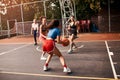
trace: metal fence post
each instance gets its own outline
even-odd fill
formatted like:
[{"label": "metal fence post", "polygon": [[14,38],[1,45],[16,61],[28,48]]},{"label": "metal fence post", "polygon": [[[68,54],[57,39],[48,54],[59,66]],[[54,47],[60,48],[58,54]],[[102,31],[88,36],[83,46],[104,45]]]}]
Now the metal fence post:
[{"label": "metal fence post", "polygon": [[21,14],[22,24],[23,30],[23,34],[25,34],[24,29],[24,22],[23,11],[23,6],[22,8],[23,4],[22,2],[20,6],[21,10]]},{"label": "metal fence post", "polygon": [[111,17],[110,12],[110,0],[108,0],[108,20],[109,28],[109,32],[111,32],[111,18],[110,15]]},{"label": "metal fence post", "polygon": [[10,29],[9,24],[9,20],[7,20],[7,24],[8,32],[7,30],[8,35],[7,33],[9,39],[10,37]]}]

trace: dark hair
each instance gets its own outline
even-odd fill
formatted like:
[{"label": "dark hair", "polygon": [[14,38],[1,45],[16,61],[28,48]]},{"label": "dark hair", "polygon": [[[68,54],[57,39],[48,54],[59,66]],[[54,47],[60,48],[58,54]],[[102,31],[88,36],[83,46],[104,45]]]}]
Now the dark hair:
[{"label": "dark hair", "polygon": [[[72,17],[75,18],[74,15],[71,15],[70,18]],[[68,21],[71,22],[71,19]],[[75,19],[72,20],[75,22]]]},{"label": "dark hair", "polygon": [[74,14],[73,16],[72,14],[71,17],[75,18]]},{"label": "dark hair", "polygon": [[47,26],[48,29],[51,29],[59,26],[59,20],[52,20]]},{"label": "dark hair", "polygon": [[43,18],[47,18],[45,16],[41,16],[39,19],[40,19],[41,22]]}]

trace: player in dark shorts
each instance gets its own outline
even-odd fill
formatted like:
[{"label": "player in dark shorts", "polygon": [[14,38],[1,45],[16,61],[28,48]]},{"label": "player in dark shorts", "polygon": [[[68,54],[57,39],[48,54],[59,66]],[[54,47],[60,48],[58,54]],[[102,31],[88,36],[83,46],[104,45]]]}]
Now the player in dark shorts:
[{"label": "player in dark shorts", "polygon": [[69,34],[70,45],[70,49],[68,51],[69,54],[73,52],[73,49],[77,48],[77,47],[74,42],[74,40],[77,36],[77,23],[74,18],[74,16],[71,16],[69,20],[69,24],[68,28]]}]

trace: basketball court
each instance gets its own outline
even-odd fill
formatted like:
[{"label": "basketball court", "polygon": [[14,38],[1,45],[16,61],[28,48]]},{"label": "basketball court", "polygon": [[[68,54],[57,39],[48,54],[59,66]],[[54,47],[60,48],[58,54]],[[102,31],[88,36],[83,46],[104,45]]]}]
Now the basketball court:
[{"label": "basketball court", "polygon": [[[65,58],[68,65],[71,68],[72,72],[73,73],[69,74],[63,73],[63,69],[59,61],[59,59],[58,57],[54,55],[49,65],[50,70],[46,72],[43,71],[43,66],[45,62],[40,60],[41,54],[41,44],[34,46],[32,42],[30,43],[0,43],[0,80],[48,80],[46,79],[53,80],[111,80],[120,79],[120,58],[119,60],[120,54],[120,40],[101,40],[96,41],[76,41],[76,43],[79,48],[75,50],[74,51],[72,54],[67,54],[67,50],[69,49],[69,45],[68,47],[64,47],[58,43],[57,46],[60,50]],[[48,55],[46,54],[45,56],[47,57]]]},{"label": "basketball court", "polygon": [[[106,34],[104,33],[99,35],[99,33],[96,35],[92,34],[81,35],[76,39],[76,43],[79,48],[75,50],[72,54],[68,54],[67,52],[69,48],[69,46],[65,47],[59,44],[59,46],[57,43],[57,46],[60,50],[65,58],[68,65],[72,71],[72,73],[70,74],[63,73],[63,69],[59,61],[58,57],[54,55],[49,65],[50,70],[46,72],[43,71],[43,66],[45,62],[40,60],[41,54],[42,53],[41,48],[41,43],[36,46],[34,46],[33,41],[33,37],[26,37],[26,36],[18,37],[19,33],[21,35],[30,35],[31,33],[31,25],[32,21],[26,21],[29,16],[28,17],[29,11],[28,14],[24,13],[24,6],[33,6],[30,8],[30,12],[34,9],[31,9],[33,7],[39,12],[44,13],[40,15],[43,15],[47,17],[47,12],[48,14],[51,9],[51,13],[50,15],[54,17],[53,15],[55,4],[49,6],[46,4],[47,2],[51,3],[51,0],[42,0],[24,3],[19,4],[14,0],[11,2],[10,0],[8,4],[2,3],[1,3],[0,7],[4,7],[0,9],[0,24],[1,24],[3,20],[1,19],[5,19],[4,22],[6,21],[6,25],[7,25],[6,29],[4,30],[1,25],[0,26],[0,37],[4,35],[8,37],[7,39],[0,39],[0,80],[52,80],[119,80],[120,78],[120,34],[114,33],[111,34],[113,35]],[[76,19],[76,14],[75,1],[73,0],[58,0],[60,7],[58,7],[60,10],[62,21],[62,27],[63,35],[65,34],[64,32],[65,26],[67,26],[66,22],[67,22],[70,16],[74,15]],[[106,21],[102,19],[107,18],[98,16],[100,20],[98,18],[98,21],[102,21],[102,27],[104,27],[108,26],[105,32],[110,32],[112,31],[112,27],[110,27],[110,21],[112,22],[110,19],[110,13],[109,13],[107,17],[109,18],[109,25],[106,25]],[[39,10],[38,7],[34,7],[34,4],[43,6]],[[18,36],[14,38],[11,38],[11,34],[15,34]],[[113,21],[114,23],[115,21],[116,17],[115,19],[114,17]],[[13,13],[18,14],[16,15],[15,16]],[[48,57],[47,53],[45,56]],[[9,5],[10,6],[5,6],[5,5]],[[97,21],[95,18],[94,21]],[[118,22],[119,23],[118,19],[116,22]],[[97,40],[96,41],[96,36],[97,36]],[[47,8],[47,7],[47,6],[51,8]],[[7,13],[7,11],[11,11]],[[9,15],[12,14],[14,15],[10,15],[12,16]],[[116,29],[119,30],[119,28]],[[109,10],[107,11],[110,12]],[[117,17],[119,16],[118,14]],[[9,16],[8,18],[6,17]]]}]

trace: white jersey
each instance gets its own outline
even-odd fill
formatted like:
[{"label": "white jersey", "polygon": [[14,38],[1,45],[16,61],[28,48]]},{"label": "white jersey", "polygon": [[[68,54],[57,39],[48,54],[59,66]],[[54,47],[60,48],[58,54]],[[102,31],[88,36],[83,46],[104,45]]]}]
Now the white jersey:
[{"label": "white jersey", "polygon": [[33,30],[38,30],[38,25],[39,27],[38,23],[32,23],[32,26]]}]

